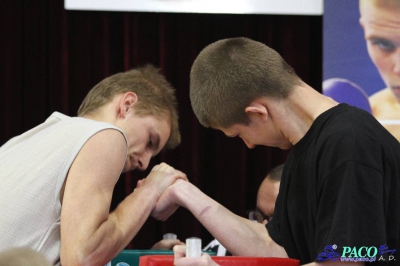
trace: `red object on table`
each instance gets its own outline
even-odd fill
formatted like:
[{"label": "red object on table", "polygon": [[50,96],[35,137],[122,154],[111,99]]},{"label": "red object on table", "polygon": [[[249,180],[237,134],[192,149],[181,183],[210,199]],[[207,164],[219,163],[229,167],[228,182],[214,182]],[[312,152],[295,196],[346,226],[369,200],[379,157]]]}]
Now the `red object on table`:
[{"label": "red object on table", "polygon": [[[299,266],[300,262],[299,260],[284,258],[276,258],[254,257],[226,256],[212,256],[212,258],[215,262],[221,266],[266,266]],[[145,256],[141,256],[140,259],[139,266],[173,266],[174,256],[170,255],[147,255]]]}]

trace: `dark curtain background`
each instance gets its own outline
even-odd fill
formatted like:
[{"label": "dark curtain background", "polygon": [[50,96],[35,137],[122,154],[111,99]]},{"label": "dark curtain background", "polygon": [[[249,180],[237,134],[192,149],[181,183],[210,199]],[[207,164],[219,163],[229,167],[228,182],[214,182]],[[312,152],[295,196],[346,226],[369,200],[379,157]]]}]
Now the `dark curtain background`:
[{"label": "dark curtain background", "polygon": [[[244,216],[247,209],[254,208],[257,189],[266,173],[275,166],[285,161],[288,152],[262,146],[249,151],[240,139],[229,139],[220,132],[203,128],[196,119],[191,109],[189,98],[189,74],[192,63],[197,55],[206,45],[223,38],[245,36],[264,43],[278,51],[294,68],[300,77],[317,90],[321,92],[322,72],[322,17],[282,15],[240,15],[116,12],[64,11],[63,0],[4,0],[0,8],[0,146],[9,139],[43,122],[54,110],[74,116],[86,93],[98,82],[109,75],[148,63],[157,65],[176,89],[179,103],[182,144],[176,150],[163,152],[155,158],[149,168],[158,163],[164,161],[185,172],[191,181],[208,195],[238,215]],[[128,248],[149,248],[167,232],[175,233],[183,241],[188,237],[196,236],[202,238],[204,245],[213,238],[188,211],[181,208],[165,222],[159,222],[150,217]],[[137,180],[146,176],[147,171],[130,173],[122,176],[115,189],[112,209],[135,187]]]}]

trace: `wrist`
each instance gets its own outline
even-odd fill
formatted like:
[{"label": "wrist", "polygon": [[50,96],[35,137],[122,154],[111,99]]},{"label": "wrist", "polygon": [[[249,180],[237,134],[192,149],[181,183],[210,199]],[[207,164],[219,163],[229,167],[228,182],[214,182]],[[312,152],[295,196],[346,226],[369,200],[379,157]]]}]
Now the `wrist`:
[{"label": "wrist", "polygon": [[134,190],[133,194],[135,194],[141,199],[145,199],[148,203],[152,204],[151,205],[153,209],[157,203],[158,199],[160,198],[160,194],[157,188],[147,185],[144,183],[139,187],[135,189]]},{"label": "wrist", "polygon": [[190,203],[190,201],[199,189],[191,183],[187,181],[181,180],[177,180],[174,185],[173,192],[175,203],[185,208],[187,208]]}]

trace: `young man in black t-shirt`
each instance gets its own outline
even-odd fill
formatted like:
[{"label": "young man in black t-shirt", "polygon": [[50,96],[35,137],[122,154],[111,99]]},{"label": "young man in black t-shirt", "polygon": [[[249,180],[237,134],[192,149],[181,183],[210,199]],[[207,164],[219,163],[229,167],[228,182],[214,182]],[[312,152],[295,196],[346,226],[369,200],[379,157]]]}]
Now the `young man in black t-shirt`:
[{"label": "young man in black t-shirt", "polygon": [[[368,113],[345,104],[340,104],[318,92],[303,82],[277,52],[261,43],[245,38],[232,38],[218,41],[208,46],[199,54],[191,69],[190,97],[193,109],[201,124],[223,131],[228,137],[240,137],[249,148],[262,145],[292,150],[285,165],[273,219],[265,226],[237,216],[205,195],[190,183],[177,180],[161,197],[155,209],[166,215],[177,204],[189,209],[202,224],[233,254],[242,256],[287,257],[298,259],[303,264],[317,265],[346,264],[355,265],[367,262],[388,263],[400,260],[400,143]],[[214,265],[207,255],[197,259],[182,258],[181,247],[176,247],[176,265],[191,265],[197,260],[204,265]]]}]

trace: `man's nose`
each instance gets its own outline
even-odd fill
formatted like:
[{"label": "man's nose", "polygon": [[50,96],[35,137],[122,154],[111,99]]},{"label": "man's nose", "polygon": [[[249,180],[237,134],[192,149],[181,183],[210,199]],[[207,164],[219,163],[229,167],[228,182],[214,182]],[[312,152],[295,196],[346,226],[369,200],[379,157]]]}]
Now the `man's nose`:
[{"label": "man's nose", "polygon": [[148,166],[151,159],[151,153],[147,152],[145,153],[141,156],[139,157],[138,162],[138,166],[139,170],[143,171],[147,169]]},{"label": "man's nose", "polygon": [[394,72],[398,75],[400,75],[400,47],[397,47],[396,50],[393,55],[394,65]]}]

